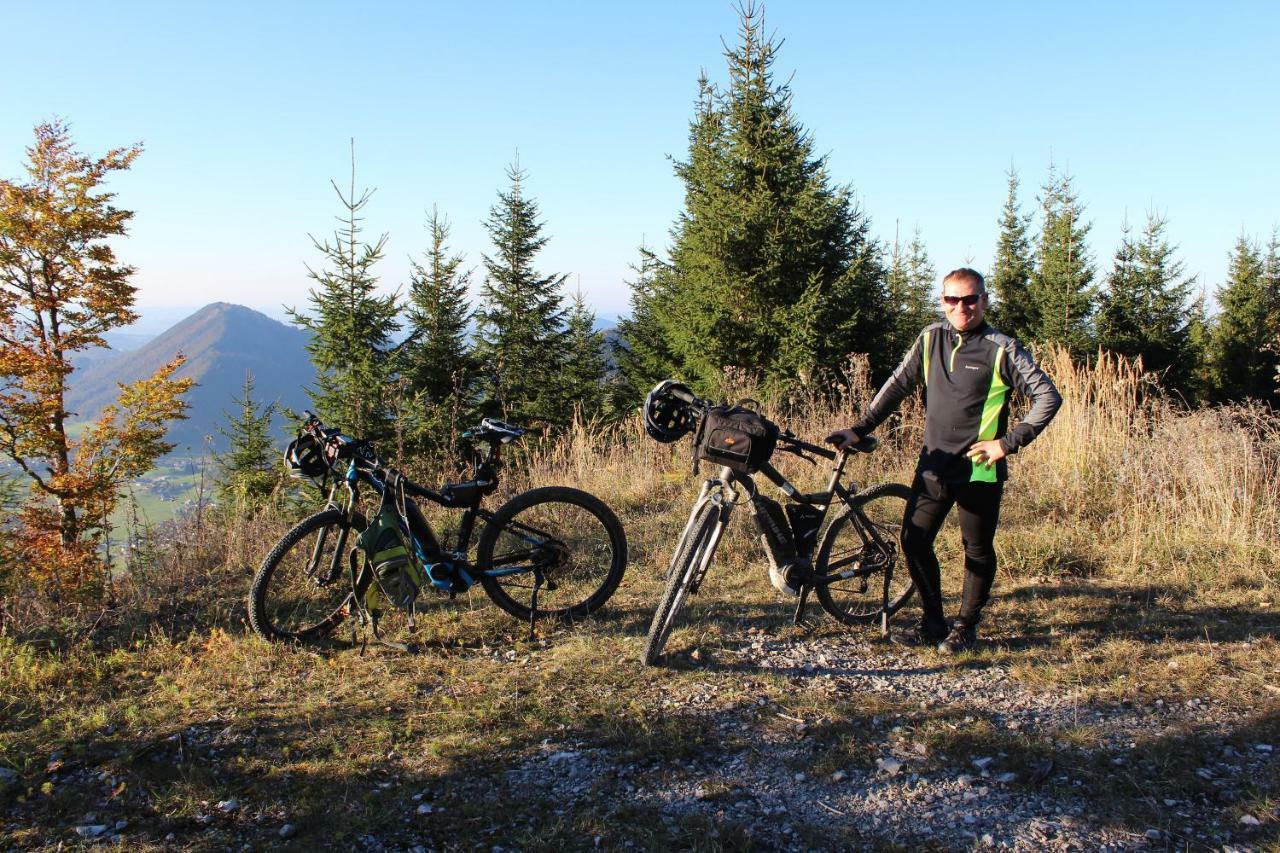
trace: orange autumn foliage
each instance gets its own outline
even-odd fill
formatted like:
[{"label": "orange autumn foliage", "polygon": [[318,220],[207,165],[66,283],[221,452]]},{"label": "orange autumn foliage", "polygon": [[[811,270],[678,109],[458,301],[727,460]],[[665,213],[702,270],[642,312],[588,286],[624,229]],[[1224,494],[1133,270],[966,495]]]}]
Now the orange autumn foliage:
[{"label": "orange autumn foliage", "polygon": [[0,554],[0,591],[24,586],[66,600],[95,595],[106,570],[101,548],[107,518],[118,502],[125,483],[147,471],[172,445],[164,441],[167,422],[184,416],[182,396],[192,380],[173,378],[183,361],[180,355],[152,376],[121,388],[120,398],[74,440],[69,434],[65,399],[74,354],[106,345],[103,333],[136,320],[132,267],[119,263],[108,240],[125,235],[132,212],[118,208],[102,185],[111,172],[128,169],[142,150],[139,145],[113,150],[94,160],[75,150],[66,124],[55,122],[37,126],[22,181],[0,180],[0,453],[19,470],[31,489],[16,518],[4,525]]}]

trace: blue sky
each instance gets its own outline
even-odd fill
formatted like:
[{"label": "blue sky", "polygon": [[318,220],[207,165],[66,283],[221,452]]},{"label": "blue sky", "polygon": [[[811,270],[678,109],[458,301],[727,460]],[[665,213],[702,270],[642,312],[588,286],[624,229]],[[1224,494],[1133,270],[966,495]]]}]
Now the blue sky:
[{"label": "blue sky", "polygon": [[[567,273],[601,315],[627,311],[629,267],[642,240],[661,249],[683,198],[668,156],[683,156],[699,70],[724,80],[721,40],[736,41],[737,19],[728,2],[550,3],[235,3],[5,4],[0,20],[10,37],[0,62],[0,176],[16,178],[35,123],[61,115],[86,153],[141,140],[147,151],[112,187],[137,219],[119,254],[135,266],[143,311],[193,307],[222,299],[280,315],[281,304],[302,305],[309,285],[303,264],[319,261],[307,235],[329,232],[338,210],[329,179],[348,180],[350,138],[355,137],[358,183],[378,189],[366,212],[368,234],[391,234],[381,277],[388,289],[405,283],[409,257],[423,251],[425,211],[434,204],[454,222],[453,245],[476,267],[489,246],[481,224],[517,151],[552,238],[539,259],[542,271]],[[812,133],[836,181],[853,185],[881,240],[919,226],[937,268],[990,264],[1009,163],[1022,173],[1024,206],[1029,210],[1051,159],[1071,172],[1092,223],[1092,252],[1101,271],[1108,267],[1126,214],[1138,226],[1150,208],[1163,213],[1188,269],[1211,291],[1225,275],[1227,253],[1242,232],[1264,240],[1280,222],[1280,169],[1277,165],[1280,13],[1272,3],[875,4],[776,1],[766,5],[767,28],[784,40],[774,72],[793,87],[795,113]]]}]

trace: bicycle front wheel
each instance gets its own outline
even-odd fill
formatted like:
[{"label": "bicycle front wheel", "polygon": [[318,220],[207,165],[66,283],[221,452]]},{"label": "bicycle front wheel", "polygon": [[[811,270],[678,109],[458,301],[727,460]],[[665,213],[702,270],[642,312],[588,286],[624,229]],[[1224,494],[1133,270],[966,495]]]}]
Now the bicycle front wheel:
[{"label": "bicycle front wheel", "polygon": [[[484,590],[501,609],[525,621],[531,617],[570,620],[583,617],[600,608],[619,586],[627,564],[627,544],[621,523],[607,505],[591,494],[569,487],[543,487],[524,492],[500,507],[486,525],[478,543],[476,564]],[[536,614],[533,596],[537,571],[544,576],[536,599]]]},{"label": "bicycle front wheel", "polygon": [[853,625],[871,621],[884,612],[891,616],[905,604],[914,590],[901,550],[900,536],[906,505],[912,492],[906,485],[890,483],[871,487],[853,497],[848,508],[831,523],[820,542],[814,568],[818,574],[848,573],[849,577],[831,583],[816,585],[816,593],[823,608],[840,622]]},{"label": "bicycle front wheel", "polygon": [[656,664],[674,626],[675,619],[687,598],[690,586],[698,569],[710,556],[707,552],[712,547],[720,509],[709,501],[698,510],[677,545],[675,558],[670,569],[666,586],[650,627],[643,656],[644,663],[651,666]]},{"label": "bicycle front wheel", "polygon": [[350,556],[359,533],[366,526],[363,517],[357,515],[349,520],[340,509],[327,509],[305,519],[285,534],[268,555],[254,577],[249,596],[249,620],[254,631],[266,639],[303,642],[324,640],[350,613],[352,592],[348,571]]}]

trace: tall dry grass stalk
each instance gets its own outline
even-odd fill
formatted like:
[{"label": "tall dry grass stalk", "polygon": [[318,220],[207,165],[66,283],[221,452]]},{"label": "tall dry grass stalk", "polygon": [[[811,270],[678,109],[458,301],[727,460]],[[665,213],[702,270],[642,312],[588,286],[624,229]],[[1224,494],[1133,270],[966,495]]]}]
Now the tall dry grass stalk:
[{"label": "tall dry grass stalk", "polygon": [[1063,407],[1043,437],[1024,452],[1016,465],[1010,490],[1011,506],[1022,522],[1058,524],[1094,539],[1107,554],[1112,570],[1175,570],[1181,580],[1193,580],[1198,574],[1239,572],[1263,585],[1276,585],[1280,541],[1280,422],[1274,413],[1254,405],[1188,410],[1160,393],[1135,364],[1105,353],[1087,366],[1074,363],[1066,352],[1057,348],[1046,353],[1043,363],[1063,394]]},{"label": "tall dry grass stalk", "polygon": [[[1162,395],[1139,366],[1106,353],[1088,364],[1075,363],[1064,349],[1049,349],[1041,362],[1063,394],[1063,407],[1039,440],[1013,458],[1003,513],[1005,530],[1018,530],[1002,557],[1010,572],[1040,573],[1083,563],[1124,578],[1139,575],[1180,585],[1249,584],[1266,590],[1280,584],[1280,418],[1259,406],[1188,409]],[[667,446],[650,441],[637,417],[615,426],[579,421],[556,440],[520,459],[510,489],[551,482],[579,485],[623,510],[634,509],[664,529],[658,540],[673,541],[688,514],[688,499],[700,478],[691,477],[689,439]],[[874,392],[863,361],[854,360],[841,381],[759,399],[766,414],[814,443],[833,430],[850,425]],[[879,431],[883,444],[875,454],[856,458],[847,470],[856,482],[909,481],[923,435],[924,406],[917,396]],[[827,472],[780,455],[777,462],[800,486],[817,486]],[[751,384],[730,375],[725,381],[728,399],[761,396]]]}]

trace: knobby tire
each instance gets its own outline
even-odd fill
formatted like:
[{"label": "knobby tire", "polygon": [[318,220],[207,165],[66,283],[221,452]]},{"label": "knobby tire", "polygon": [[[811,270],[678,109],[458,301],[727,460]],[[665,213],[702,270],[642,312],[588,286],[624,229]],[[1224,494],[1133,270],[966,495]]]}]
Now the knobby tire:
[{"label": "knobby tire", "polygon": [[677,615],[687,598],[688,589],[706,548],[713,538],[718,520],[719,508],[708,501],[700,510],[677,545],[677,555],[649,630],[643,656],[644,663],[651,666],[656,665],[673,627]]},{"label": "knobby tire", "polygon": [[[900,533],[906,505],[912,493],[909,487],[894,482],[870,487],[852,497],[849,507],[831,522],[820,541],[815,562],[815,573],[828,574],[839,569],[831,567],[830,563],[862,558],[879,559],[880,555],[869,551],[858,534],[862,522],[854,518],[857,511],[869,518],[881,538],[890,549],[882,568],[867,576],[867,590],[861,591],[862,580],[852,578],[831,584],[818,584],[815,589],[821,606],[837,620],[848,625],[864,624],[877,619],[884,610],[890,617],[906,604],[914,590],[901,548]],[[886,608],[883,599],[886,588],[889,592]]]},{"label": "knobby tire", "polygon": [[[324,641],[350,613],[352,592],[348,564],[356,538],[367,524],[359,514],[349,521],[341,510],[330,508],[303,519],[283,536],[263,561],[252,582],[248,609],[250,625],[257,634],[269,640],[314,643]],[[314,564],[316,542],[322,542],[325,551]]]},{"label": "knobby tire", "polygon": [[622,580],[627,560],[627,544],[622,524],[610,508],[598,498],[582,490],[566,487],[541,487],[521,493],[499,508],[484,528],[477,547],[476,565],[484,591],[502,610],[524,621],[531,617],[534,579],[532,571],[495,578],[484,573],[487,568],[541,560],[547,564],[547,578],[556,588],[543,587],[539,592],[536,618],[571,621],[595,612],[613,595]]}]

